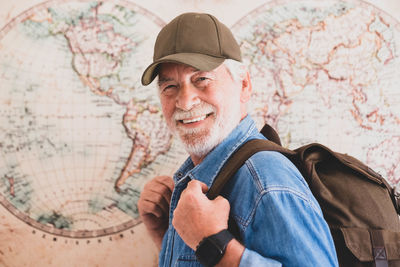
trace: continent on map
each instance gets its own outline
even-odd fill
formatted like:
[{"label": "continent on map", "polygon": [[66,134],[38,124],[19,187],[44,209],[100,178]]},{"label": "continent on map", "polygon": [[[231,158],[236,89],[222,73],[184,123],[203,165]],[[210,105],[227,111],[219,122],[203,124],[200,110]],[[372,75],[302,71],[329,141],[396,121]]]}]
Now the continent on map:
[{"label": "continent on map", "polygon": [[[367,3],[362,5],[357,1],[327,1],[318,6],[306,5],[307,1],[272,1],[249,14],[234,26],[234,31],[237,35],[253,80],[254,94],[251,114],[263,123],[268,123],[278,129],[285,145],[294,147],[310,142],[318,141],[334,145],[338,149],[360,158],[366,163],[376,167],[393,183],[400,182],[399,173],[395,174],[389,166],[379,162],[395,162],[395,158],[400,157],[400,151],[393,148],[399,147],[400,111],[398,107],[399,95],[393,93],[399,81],[399,31],[394,27],[399,23]],[[339,146],[339,141],[335,141],[335,129],[337,134],[349,139],[348,143]],[[378,153],[389,140],[393,145],[389,153]],[[357,144],[361,147],[354,152],[352,147]],[[388,154],[395,154],[394,159]],[[352,142],[352,137],[358,141]]]},{"label": "continent on map", "polygon": [[172,141],[172,137],[163,118],[161,110],[157,107],[151,106],[147,103],[136,103],[132,99],[127,106],[127,111],[124,115],[123,122],[128,135],[133,141],[132,149],[127,162],[115,184],[116,189],[118,190],[132,174],[140,172],[141,168],[152,162],[160,154],[166,153],[169,149]]},{"label": "continent on map", "polygon": [[62,33],[68,41],[70,49],[73,54],[73,67],[85,85],[87,85],[93,93],[112,98],[116,104],[126,106],[127,110],[123,118],[123,124],[129,137],[133,142],[131,151],[128,160],[115,184],[117,191],[132,174],[140,172],[141,168],[152,162],[159,154],[167,152],[171,143],[172,137],[163,121],[161,112],[157,108],[145,104],[137,106],[135,101],[131,100],[127,103],[122,101],[117,93],[114,93],[113,87],[108,83],[106,88],[102,87],[101,83],[101,79],[111,79],[118,76],[125,54],[130,52],[135,48],[136,44],[133,40],[115,32],[113,25],[98,16],[98,10],[101,5],[100,3],[91,10],[92,15],[88,18],[81,19],[75,24],[70,25],[65,23],[60,23],[57,27],[57,31]]},{"label": "continent on map", "polygon": [[[73,54],[73,60],[72,65],[82,81],[95,93],[101,95],[106,95],[111,97],[119,97],[113,94],[113,88],[101,88],[100,82],[102,78],[118,77],[118,73],[123,63],[124,54],[131,52],[137,44],[129,38],[115,32],[113,24],[98,16],[98,9],[101,5],[101,2],[91,10],[92,16],[80,20],[75,24],[59,23],[53,31],[53,33],[61,32],[68,41],[70,49]],[[116,101],[120,100],[117,98]]]}]

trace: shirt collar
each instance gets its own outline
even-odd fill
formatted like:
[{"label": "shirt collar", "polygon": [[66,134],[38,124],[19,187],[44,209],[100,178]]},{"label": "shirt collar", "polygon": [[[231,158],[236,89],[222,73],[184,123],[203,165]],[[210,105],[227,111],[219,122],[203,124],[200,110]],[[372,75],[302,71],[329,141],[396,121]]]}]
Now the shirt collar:
[{"label": "shirt collar", "polygon": [[190,158],[190,157],[186,160],[175,174],[174,178],[177,184],[183,179],[187,177],[198,180],[204,183],[209,187],[211,186],[222,167],[228,159],[236,150],[252,136],[259,134],[259,133],[253,120],[248,114],[238,125],[219,145],[209,153],[199,165],[195,166]]}]

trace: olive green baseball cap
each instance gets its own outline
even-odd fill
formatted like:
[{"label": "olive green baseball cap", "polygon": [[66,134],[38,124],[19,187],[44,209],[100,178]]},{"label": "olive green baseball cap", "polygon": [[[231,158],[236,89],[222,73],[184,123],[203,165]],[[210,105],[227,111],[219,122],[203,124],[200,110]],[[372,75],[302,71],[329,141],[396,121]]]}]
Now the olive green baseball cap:
[{"label": "olive green baseball cap", "polygon": [[157,37],[154,48],[153,63],[149,65],[143,73],[141,81],[143,85],[147,85],[151,83],[158,74],[160,64],[168,62],[184,64],[202,71],[209,71],[214,69],[223,63],[225,59],[230,59],[242,61],[240,48],[231,31],[223,24],[210,14],[194,13],[184,13],[174,19],[164,27],[161,30]]}]

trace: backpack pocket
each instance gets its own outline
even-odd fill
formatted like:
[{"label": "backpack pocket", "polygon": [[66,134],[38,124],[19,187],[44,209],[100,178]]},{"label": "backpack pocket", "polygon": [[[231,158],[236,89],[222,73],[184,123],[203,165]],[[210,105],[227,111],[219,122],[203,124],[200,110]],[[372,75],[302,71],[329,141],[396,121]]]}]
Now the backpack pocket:
[{"label": "backpack pocket", "polygon": [[[379,230],[360,228],[339,228],[331,230],[335,243],[338,256],[339,254],[339,265],[345,267],[350,266],[354,267],[363,266],[374,266],[374,260],[385,260],[385,257],[389,263],[389,267],[400,267],[400,232],[391,232],[393,231],[379,229]],[[377,239],[373,236],[379,236],[379,242],[372,242],[373,239]]]}]

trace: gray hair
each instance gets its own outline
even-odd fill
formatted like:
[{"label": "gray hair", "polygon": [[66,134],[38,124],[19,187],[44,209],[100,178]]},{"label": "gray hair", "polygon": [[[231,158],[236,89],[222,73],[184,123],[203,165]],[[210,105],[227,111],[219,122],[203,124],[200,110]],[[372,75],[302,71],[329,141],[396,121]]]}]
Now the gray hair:
[{"label": "gray hair", "polygon": [[230,74],[233,80],[237,82],[238,81],[240,81],[244,79],[247,71],[247,68],[245,64],[241,62],[234,60],[230,59],[226,59],[223,63],[226,68]]}]

